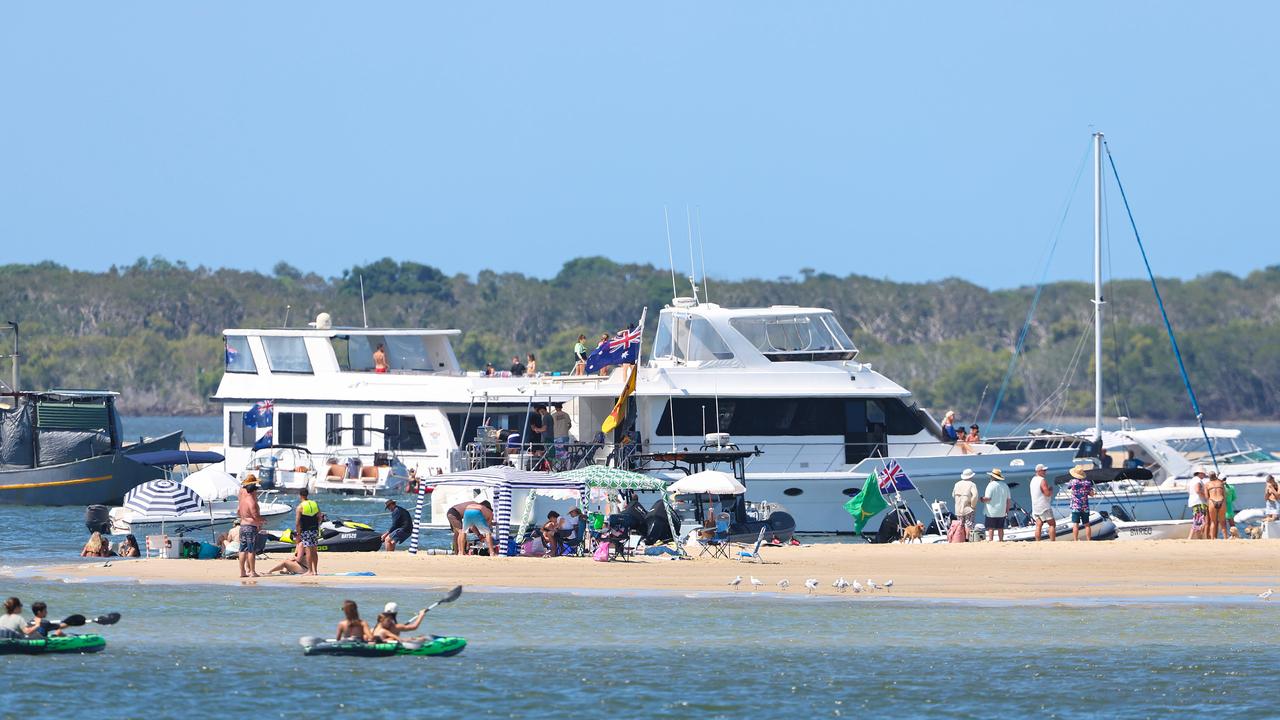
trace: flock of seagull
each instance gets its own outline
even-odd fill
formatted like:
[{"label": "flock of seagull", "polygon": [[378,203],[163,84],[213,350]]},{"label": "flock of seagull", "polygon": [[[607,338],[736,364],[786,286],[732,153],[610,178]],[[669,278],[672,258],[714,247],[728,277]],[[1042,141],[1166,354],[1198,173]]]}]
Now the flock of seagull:
[{"label": "flock of seagull", "polygon": [[[831,583],[836,592],[843,593],[851,589],[855,594],[883,590],[890,592],[894,584],[892,579],[886,581],[882,584],[878,584],[871,579],[867,579],[865,585],[857,580],[850,581],[842,576]],[[809,595],[813,594],[820,588],[820,581],[816,578],[809,578],[805,580],[804,585]],[[753,591],[760,589],[765,583],[754,576],[747,577]],[[744,582],[744,577],[739,575],[730,580],[727,584],[736,590]],[[784,578],[775,583],[781,591],[786,591],[791,585],[789,579]]]}]

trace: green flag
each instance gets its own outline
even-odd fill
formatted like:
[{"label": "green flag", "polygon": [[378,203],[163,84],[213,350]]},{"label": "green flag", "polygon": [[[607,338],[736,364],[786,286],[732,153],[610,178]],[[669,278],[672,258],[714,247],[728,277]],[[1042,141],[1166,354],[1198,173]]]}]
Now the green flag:
[{"label": "green flag", "polygon": [[874,474],[867,478],[860,492],[844,504],[844,508],[854,519],[855,532],[860,533],[867,521],[885,509],[888,505],[880,491],[879,484]]}]

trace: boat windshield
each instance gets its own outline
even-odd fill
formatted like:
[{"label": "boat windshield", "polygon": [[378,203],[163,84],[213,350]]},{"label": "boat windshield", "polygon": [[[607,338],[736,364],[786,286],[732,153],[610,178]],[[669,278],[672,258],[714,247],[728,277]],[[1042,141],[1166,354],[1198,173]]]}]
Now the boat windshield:
[{"label": "boat windshield", "polygon": [[755,316],[730,319],[730,324],[769,359],[775,361],[818,360],[850,360],[856,357],[858,351],[832,313],[807,313],[802,314]]},{"label": "boat windshield", "polygon": [[704,362],[716,360],[731,360],[735,356],[720,335],[705,318],[693,316],[685,313],[664,312],[659,321],[652,357],[656,359],[663,358],[672,358],[687,362]]}]

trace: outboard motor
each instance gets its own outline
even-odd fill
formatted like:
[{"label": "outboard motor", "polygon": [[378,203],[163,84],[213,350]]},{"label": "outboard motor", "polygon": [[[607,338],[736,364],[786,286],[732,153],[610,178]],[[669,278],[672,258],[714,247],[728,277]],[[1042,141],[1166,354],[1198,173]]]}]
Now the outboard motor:
[{"label": "outboard motor", "polygon": [[97,532],[105,534],[110,534],[111,527],[110,508],[105,505],[95,504],[87,507],[85,514],[85,525],[90,533]]}]

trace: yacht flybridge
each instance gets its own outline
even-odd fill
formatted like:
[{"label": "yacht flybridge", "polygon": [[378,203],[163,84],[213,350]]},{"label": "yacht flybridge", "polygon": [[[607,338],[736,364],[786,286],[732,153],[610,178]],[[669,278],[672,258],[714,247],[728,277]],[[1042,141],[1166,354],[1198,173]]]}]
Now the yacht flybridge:
[{"label": "yacht flybridge", "polygon": [[[896,461],[916,488],[901,497],[922,520],[930,517],[929,502],[949,499],[952,485],[965,467],[981,472],[1001,467],[1007,479],[1024,481],[1039,462],[1060,473],[1072,466],[1079,441],[1065,437],[1008,439],[970,444],[949,442],[934,418],[913,402],[910,392],[859,360],[857,348],[829,309],[801,307],[731,308],[678,297],[660,312],[653,347],[640,365],[628,415],[636,423],[608,438],[598,431],[619,396],[630,370],[615,367],[608,375],[500,377],[462,371],[451,345],[459,330],[331,327],[324,313],[307,329],[237,329],[225,331],[227,370],[213,399],[222,403],[227,467],[232,473],[248,465],[259,431],[244,425],[242,414],[261,401],[273,402],[272,444],[304,447],[327,462],[354,456],[370,466],[392,451],[410,474],[422,479],[491,462],[526,462],[520,453],[501,456],[500,433],[525,431],[533,406],[560,402],[573,420],[574,463],[602,463],[630,451],[654,452],[729,444],[761,451],[749,459],[744,474],[750,500],[785,504],[801,532],[849,532],[852,524],[842,504],[873,474]],[[439,524],[453,498],[436,492],[431,515]]]}]

